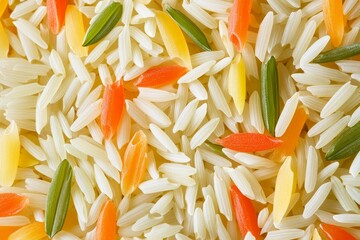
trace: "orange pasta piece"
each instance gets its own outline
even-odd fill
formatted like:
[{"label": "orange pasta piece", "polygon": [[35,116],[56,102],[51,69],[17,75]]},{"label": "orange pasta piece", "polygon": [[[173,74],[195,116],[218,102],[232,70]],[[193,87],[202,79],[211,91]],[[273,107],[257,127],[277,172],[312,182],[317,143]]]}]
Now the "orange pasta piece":
[{"label": "orange pasta piece", "polygon": [[142,180],[144,176],[146,170],[147,162],[147,158],[146,154],[147,150],[147,141],[146,136],[143,131],[139,130],[141,131],[136,132],[127,147],[124,156],[124,163],[121,180],[121,188],[123,195],[128,195],[132,193],[138,186]]},{"label": "orange pasta piece", "polygon": [[42,239],[47,236],[45,232],[45,230],[44,223],[40,222],[35,222],[22,227],[13,233],[9,236],[8,240],[38,240]]},{"label": "orange pasta piece", "polygon": [[331,41],[334,47],[338,47],[341,43],[343,38],[344,32],[344,20],[343,9],[342,0],[323,0],[323,8],[324,20],[328,35],[331,37]]},{"label": "orange pasta piece", "polygon": [[110,200],[108,200],[104,205],[99,216],[96,227],[96,235],[95,239],[98,240],[114,240],[116,236],[116,208],[114,203]]},{"label": "orange pasta piece", "polygon": [[47,0],[47,10],[48,22],[50,29],[51,30],[53,34],[58,34],[60,30],[64,23],[66,9],[67,1],[65,0]]},{"label": "orange pasta piece", "polygon": [[111,139],[117,130],[121,117],[125,100],[124,95],[124,87],[122,81],[119,81],[105,87],[102,106],[101,121],[101,126],[103,134],[106,139]]},{"label": "orange pasta piece", "polygon": [[173,65],[169,66],[159,66],[151,68],[144,73],[140,75],[136,81],[135,85],[139,87],[157,87],[172,83],[176,81],[181,77],[187,72],[187,68],[180,66],[176,65]]},{"label": "orange pasta piece", "polygon": [[8,239],[9,236],[14,232],[20,228],[21,227],[15,226],[0,226],[0,236],[4,239]]},{"label": "orange pasta piece", "polygon": [[7,7],[8,3],[8,1],[6,0],[0,0],[0,19],[1,17],[5,11]]},{"label": "orange pasta piece", "polygon": [[216,142],[226,148],[237,151],[242,152],[249,152],[262,151],[272,149],[277,147],[281,145],[282,141],[274,137],[265,134],[251,133],[238,133],[236,134],[231,134],[221,139],[217,139]]},{"label": "orange pasta piece", "polygon": [[308,112],[306,108],[302,106],[296,110],[296,111],[291,122],[290,123],[285,133],[280,138],[283,142],[281,146],[274,150],[273,159],[277,161],[281,161],[284,157],[292,155],[297,145],[300,135],[308,116]]},{"label": "orange pasta piece", "polygon": [[322,222],[319,226],[326,236],[328,240],[350,240],[355,240],[356,238],[342,228],[334,225],[323,223]]},{"label": "orange pasta piece", "polygon": [[13,193],[1,193],[0,196],[0,217],[11,216],[16,214],[22,210],[28,205],[29,201],[29,199],[25,196]]},{"label": "orange pasta piece", "polygon": [[250,231],[253,236],[257,239],[258,238],[260,234],[260,230],[257,223],[257,215],[254,207],[250,199],[243,195],[235,185],[231,185],[233,186],[230,189],[230,193],[232,204],[238,225],[240,230],[243,237],[245,237],[248,231]]},{"label": "orange pasta piece", "polygon": [[242,51],[243,48],[246,42],[248,29],[250,20],[250,16],[252,4],[252,0],[235,0],[229,16],[229,22],[228,27],[229,37],[232,43],[234,44],[238,51]]}]

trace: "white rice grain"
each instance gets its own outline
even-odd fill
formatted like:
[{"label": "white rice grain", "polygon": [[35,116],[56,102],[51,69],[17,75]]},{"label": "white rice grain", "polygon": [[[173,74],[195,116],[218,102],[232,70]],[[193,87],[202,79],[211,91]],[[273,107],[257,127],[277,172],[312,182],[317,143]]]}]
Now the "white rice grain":
[{"label": "white rice grain", "polygon": [[153,123],[158,125],[161,128],[165,128],[169,126],[170,126],[171,122],[170,118],[154,104],[146,100],[140,98],[136,98],[132,100],[140,110],[146,114]]},{"label": "white rice grain", "polygon": [[254,91],[251,95],[249,101],[249,107],[253,110],[251,111],[250,112],[250,117],[251,125],[260,133],[264,133],[264,124],[261,110],[260,99],[259,95],[257,91]]},{"label": "white rice grain", "polygon": [[191,92],[199,101],[208,99],[208,95],[207,91],[203,85],[199,80],[195,80],[188,85]]},{"label": "white rice grain", "polygon": [[69,61],[74,71],[78,77],[81,83],[89,82],[91,81],[91,77],[89,73],[84,64],[80,58],[80,57],[72,53],[69,53],[68,55]]},{"label": "white rice grain", "polygon": [[230,108],[218,83],[214,77],[212,76],[210,76],[208,84],[208,87],[210,94],[217,109],[223,112],[227,117],[231,117],[231,112]]},{"label": "white rice grain", "polygon": [[216,226],[216,221],[215,210],[212,198],[209,196],[207,196],[203,205],[203,210],[205,223],[207,230],[209,233],[211,239],[216,239],[217,235]]},{"label": "white rice grain", "polygon": [[206,73],[207,73],[216,62],[217,61],[211,60],[210,60],[194,68],[181,77],[178,81],[179,85],[181,83],[190,83],[194,81],[205,74]]},{"label": "white rice grain", "polygon": [[169,237],[174,235],[179,232],[184,227],[180,225],[171,225],[164,223],[163,223],[156,226],[152,227],[151,231],[144,234],[145,237],[152,239],[160,239]]},{"label": "white rice grain", "polygon": [[150,228],[161,223],[164,219],[164,217],[160,215],[154,214],[148,214],[143,217],[138,219],[131,227],[133,231],[138,231],[140,232]]},{"label": "white rice grain", "polygon": [[177,94],[162,90],[158,89],[150,88],[140,87],[138,88],[139,92],[139,96],[138,97],[146,100],[152,102],[165,102],[174,100],[178,97]]},{"label": "white rice grain", "polygon": [[76,166],[74,168],[74,175],[78,186],[85,196],[87,202],[91,204],[92,203],[95,201],[95,192],[91,183],[91,181],[85,172],[80,168]]},{"label": "white rice grain", "polygon": [[287,240],[301,238],[305,233],[305,231],[304,230],[296,229],[288,229],[284,230],[277,230],[268,232],[266,238],[265,236],[265,240]]},{"label": "white rice grain", "polygon": [[0,217],[0,226],[23,226],[31,223],[29,218],[26,217],[21,215],[17,215],[19,216],[14,216]]},{"label": "white rice grain", "polygon": [[13,22],[13,23],[19,31],[20,31],[26,36],[30,39],[40,47],[44,49],[47,49],[48,47],[47,43],[42,39],[40,32],[35,26],[28,21],[24,19],[21,18],[17,20]]},{"label": "white rice grain", "polygon": [[304,54],[309,45],[312,38],[315,32],[316,28],[316,23],[312,20],[307,23],[306,24],[304,29],[293,51],[294,65],[299,65],[300,61],[300,59]]},{"label": "white rice grain", "polygon": [[101,191],[102,192],[108,196],[111,200],[113,197],[113,193],[108,180],[101,169],[96,163],[94,166],[95,179],[97,184],[97,185]]},{"label": "white rice grain", "polygon": [[219,117],[211,120],[205,124],[195,133],[190,142],[191,148],[192,149],[194,149],[202,144],[213,132],[219,123],[220,121]]},{"label": "white rice grain", "polygon": [[317,176],[318,166],[318,158],[317,153],[314,147],[312,146],[311,145],[308,149],[307,160],[306,166],[305,183],[305,189],[307,193],[309,193],[313,191],[315,189]]},{"label": "white rice grain", "polygon": [[350,116],[345,116],[342,118],[336,123],[320,134],[320,137],[315,147],[317,148],[315,149],[319,149],[325,146],[329,143],[343,131],[346,127],[350,119]]},{"label": "white rice grain", "polygon": [[71,131],[76,132],[80,130],[86,126],[91,122],[97,118],[101,113],[102,109],[101,107],[102,103],[102,99],[99,100],[91,104],[88,108],[83,111],[73,123],[70,127]]},{"label": "white rice grain", "polygon": [[196,3],[187,1],[183,1],[183,3],[182,5],[185,10],[186,11],[197,20],[205,26],[211,29],[213,29],[217,27],[216,20],[207,12],[203,9],[197,4]]},{"label": "white rice grain", "polygon": [[266,59],[265,58],[267,48],[270,38],[272,30],[274,18],[274,14],[271,11],[267,13],[262,22],[260,25],[256,41],[255,48],[255,54],[258,59],[262,62]]},{"label": "white rice grain", "polygon": [[161,192],[166,191],[178,189],[177,188],[181,185],[169,182],[167,178],[160,178],[158,179],[149,180],[144,182],[143,182],[139,185],[139,189],[144,193],[147,194]]},{"label": "white rice grain", "polygon": [[187,104],[186,106],[180,114],[178,118],[176,120],[173,129],[173,133],[175,133],[178,131],[184,131],[188,126],[190,122],[193,117],[199,102],[197,99],[194,99],[194,100]]},{"label": "white rice grain", "polygon": [[178,148],[177,147],[170,137],[162,130],[156,125],[152,123],[149,126],[152,133],[155,137],[168,151],[172,153],[176,153],[178,152]]},{"label": "white rice grain", "polygon": [[249,181],[245,175],[241,170],[240,168],[234,168],[236,169],[229,168],[227,168],[225,169],[233,181],[234,183],[241,192],[243,194],[250,199],[253,200],[255,199],[255,194],[253,190]]},{"label": "white rice grain", "polygon": [[154,205],[153,203],[145,202],[146,203],[139,204],[130,210],[126,212],[122,213],[122,215],[118,218],[117,225],[121,227],[128,226],[144,216],[149,213],[149,211],[152,207]]},{"label": "white rice grain", "polygon": [[321,117],[324,118],[330,115],[338,110],[344,103],[348,101],[348,100],[356,90],[358,86],[351,85],[351,82],[348,82],[342,86],[331,98],[327,103],[322,110],[320,114]]},{"label": "white rice grain", "polygon": [[338,178],[334,176],[331,177],[332,186],[332,190],[334,194],[341,205],[345,210],[345,211],[349,211],[358,212],[359,210],[357,205],[356,204],[347,193],[344,187]]},{"label": "white rice grain", "polygon": [[201,208],[196,208],[195,212],[194,213],[194,233],[196,238],[201,239],[206,239],[206,228],[204,216],[203,212]]},{"label": "white rice grain", "polygon": [[284,134],[288,127],[295,113],[298,103],[299,98],[299,94],[297,93],[295,93],[291,98],[287,100],[281,113],[275,128],[275,135],[276,137],[280,137]]},{"label": "white rice grain", "polygon": [[[331,38],[327,35],[320,38],[309,47],[306,51],[301,57],[300,61],[300,65],[302,66],[309,63],[317,56],[321,53],[328,43],[330,39]],[[300,42],[300,39],[299,40]]]},{"label": "white rice grain", "polygon": [[338,214],[333,216],[334,220],[338,221],[336,222],[345,223],[354,226],[359,226],[360,224],[360,215],[358,214]]},{"label": "white rice grain", "polygon": [[232,211],[229,194],[227,190],[227,186],[223,179],[222,179],[215,174],[214,175],[214,185],[215,193],[219,208],[220,212],[230,221],[232,220]]},{"label": "white rice grain", "polygon": [[303,217],[307,219],[314,215],[314,214],[320,207],[327,197],[331,190],[331,186],[332,187],[330,182],[329,182],[322,185],[317,189],[315,193],[312,197],[305,205],[304,211],[303,213]]}]

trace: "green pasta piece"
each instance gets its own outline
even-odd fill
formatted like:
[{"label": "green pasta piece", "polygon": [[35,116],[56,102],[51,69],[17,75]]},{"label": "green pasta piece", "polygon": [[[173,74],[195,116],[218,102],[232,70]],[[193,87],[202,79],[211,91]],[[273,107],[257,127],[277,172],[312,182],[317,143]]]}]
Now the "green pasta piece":
[{"label": "green pasta piece", "polygon": [[328,160],[337,160],[346,158],[351,156],[359,152],[360,150],[360,123],[357,123],[356,125],[348,129],[341,134],[335,141],[331,146],[326,154],[325,159]]},{"label": "green pasta piece", "polygon": [[99,41],[109,33],[115,26],[119,21],[122,15],[123,10],[123,6],[119,3],[118,2],[114,2],[104,9],[90,26],[87,31],[82,45],[84,46],[88,46],[94,44]]},{"label": "green pasta piece", "polygon": [[45,228],[46,232],[49,237],[53,237],[57,232],[61,231],[64,224],[68,209],[70,197],[71,183],[73,171],[72,168],[67,160],[63,160],[58,167],[55,173],[51,183],[47,200],[47,203],[45,215]]},{"label": "green pasta piece", "polygon": [[175,21],[186,34],[202,49],[206,51],[211,51],[211,48],[204,33],[199,29],[199,27],[180,11],[175,9],[170,6],[166,6],[166,10],[168,13]]},{"label": "green pasta piece", "polygon": [[225,155],[222,150],[223,148],[223,147],[217,144],[211,143],[210,141],[206,140],[205,143],[205,145],[215,153],[222,156],[226,156]]},{"label": "green pasta piece", "polygon": [[275,133],[275,129],[279,116],[279,98],[278,81],[277,64],[275,58],[272,56],[268,62],[262,64],[261,71],[261,98],[262,114],[264,122],[266,128],[270,133],[273,137]]},{"label": "green pasta piece", "polygon": [[351,45],[339,47],[319,54],[313,61],[313,63],[320,63],[331,62],[344,59],[360,54],[360,43],[356,43]]}]

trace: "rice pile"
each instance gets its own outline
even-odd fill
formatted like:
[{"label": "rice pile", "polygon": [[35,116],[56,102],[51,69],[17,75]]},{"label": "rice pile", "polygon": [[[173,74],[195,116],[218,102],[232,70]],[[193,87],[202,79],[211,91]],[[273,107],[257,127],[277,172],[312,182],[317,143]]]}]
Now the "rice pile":
[{"label": "rice pile", "polygon": [[[20,160],[14,183],[10,186],[0,186],[0,192],[23,194],[29,198],[29,207],[14,217],[0,217],[0,226],[24,226],[35,221],[44,222],[48,190],[55,171],[62,160],[67,159],[74,170],[71,188],[71,200],[64,227],[52,239],[95,239],[96,223],[104,202],[110,197],[117,208],[117,233],[119,239],[242,239],[228,192],[232,183],[253,202],[258,216],[257,222],[263,239],[321,239],[320,222],[340,226],[360,240],[360,154],[343,161],[324,161],[324,154],[337,136],[360,120],[360,89],[360,57],[338,61],[333,64],[316,64],[311,62],[319,53],[333,48],[323,20],[322,0],[267,0],[254,0],[247,42],[241,54],[246,70],[246,101],[241,116],[228,90],[229,65],[240,55],[229,40],[227,28],[231,0],[154,1],[146,0],[119,0],[123,5],[122,19],[109,34],[85,53],[71,50],[64,26],[56,37],[48,29],[46,3],[41,0],[8,1],[8,6],[0,21],[9,40],[10,50],[0,60],[0,128],[18,126],[21,145]],[[273,55],[278,63],[281,114],[275,130],[276,137],[282,136],[288,128],[296,108],[302,106],[309,112],[294,154],[280,162],[270,159],[271,151],[246,153],[223,149],[224,155],[212,151],[205,143],[236,132],[265,133],[260,102],[260,66]],[[203,51],[186,37],[191,56],[191,70],[179,79],[178,83],[159,88],[133,87],[132,81],[151,67],[170,62],[184,64],[170,57],[156,21],[156,11],[161,10],[165,3],[183,12],[204,32],[213,51]],[[143,181],[131,195],[123,197],[120,186],[124,152],[131,138],[139,129],[145,133],[148,143],[148,163]],[[125,80],[125,110],[119,127],[112,140],[105,140],[99,124],[104,86],[121,79]],[[347,22],[342,46],[360,42],[360,2],[356,0],[345,0],[343,11]],[[85,29],[112,0],[80,0],[73,3],[82,15]],[[294,173],[294,192],[287,193],[285,189],[275,188],[277,180],[290,179],[285,176],[287,167]],[[280,222],[273,218],[274,200],[281,198],[288,206]],[[254,239],[250,232],[244,239]],[[8,167],[1,164],[2,172]]]}]

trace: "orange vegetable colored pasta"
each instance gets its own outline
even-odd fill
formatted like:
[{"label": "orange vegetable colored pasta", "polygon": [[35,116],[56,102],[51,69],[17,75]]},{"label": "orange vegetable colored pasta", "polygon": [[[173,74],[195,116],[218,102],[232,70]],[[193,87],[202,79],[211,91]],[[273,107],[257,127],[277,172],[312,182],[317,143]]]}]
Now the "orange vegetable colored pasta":
[{"label": "orange vegetable colored pasta", "polygon": [[306,121],[308,116],[308,112],[306,108],[302,106],[296,110],[292,120],[291,121],[287,129],[284,134],[280,138],[283,142],[283,144],[274,151],[273,156],[272,158],[277,161],[281,161],[284,157],[292,155],[297,145],[299,137]]},{"label": "orange vegetable colored pasta", "polygon": [[252,0],[235,0],[232,8],[230,13],[228,27],[229,37],[231,41],[235,46],[237,50],[241,52],[246,42],[248,29],[250,20],[250,16],[252,4]]},{"label": "orange vegetable colored pasta", "polygon": [[96,227],[96,235],[95,239],[98,240],[114,240],[116,236],[116,208],[114,204],[111,200],[108,200],[104,205],[99,216]]},{"label": "orange vegetable colored pasta", "polygon": [[147,158],[146,154],[147,150],[147,140],[146,136],[143,131],[139,130],[141,131],[136,132],[126,148],[124,156],[124,163],[121,180],[121,188],[123,195],[128,195],[132,193],[136,189],[143,178],[146,170],[147,162]]},{"label": "orange vegetable colored pasta", "polygon": [[328,240],[356,240],[356,238],[342,228],[334,225],[323,223],[322,222],[319,226],[326,236]]},{"label": "orange vegetable colored pasta", "polygon": [[8,239],[9,236],[14,232],[20,228],[21,227],[15,226],[0,226],[0,236],[4,239]]},{"label": "orange vegetable colored pasta", "polygon": [[272,149],[277,147],[281,145],[282,141],[274,137],[265,134],[251,133],[240,133],[236,134],[232,134],[226,137],[221,139],[217,139],[216,142],[224,147],[237,151],[242,152],[249,152],[262,151]]},{"label": "orange vegetable colored pasta", "polygon": [[187,68],[180,66],[176,65],[173,65],[169,66],[159,66],[151,68],[141,75],[140,75],[136,81],[135,85],[139,87],[157,87],[165,85],[176,81],[181,77],[187,72]]},{"label": "orange vegetable colored pasta", "polygon": [[0,3],[0,19],[6,9],[8,4],[8,1],[6,0],[1,0]]},{"label": "orange vegetable colored pasta", "polygon": [[260,230],[257,223],[257,215],[254,207],[250,199],[243,195],[235,185],[231,185],[230,192],[232,204],[238,225],[240,230],[243,237],[247,234],[249,230],[253,236],[257,239],[258,238],[260,234]]},{"label": "orange vegetable colored pasta", "polygon": [[28,205],[29,201],[29,199],[25,196],[13,193],[0,193],[0,217],[11,216],[16,214],[22,210]]},{"label": "orange vegetable colored pasta", "polygon": [[57,34],[60,30],[64,23],[67,1],[65,0],[47,0],[47,11],[48,21],[49,27],[53,34]]},{"label": "orange vegetable colored pasta", "polygon": [[344,22],[343,9],[342,0],[323,0],[323,8],[324,20],[328,35],[331,37],[331,41],[334,47],[338,47],[341,43],[343,38],[344,32]]},{"label": "orange vegetable colored pasta", "polygon": [[106,139],[111,139],[117,130],[121,117],[124,105],[125,98],[124,95],[124,87],[122,81],[119,81],[105,87],[103,98],[101,118],[101,126],[103,134]]}]

